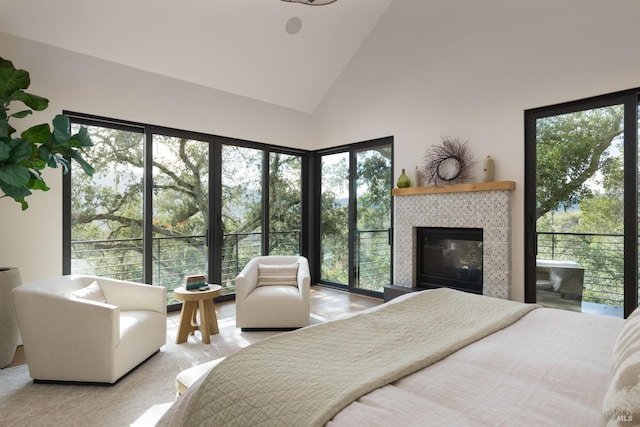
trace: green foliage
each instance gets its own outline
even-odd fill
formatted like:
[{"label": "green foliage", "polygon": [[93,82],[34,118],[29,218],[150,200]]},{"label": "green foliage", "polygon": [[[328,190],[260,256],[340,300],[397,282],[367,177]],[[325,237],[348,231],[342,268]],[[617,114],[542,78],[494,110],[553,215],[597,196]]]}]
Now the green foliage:
[{"label": "green foliage", "polygon": [[391,193],[389,189],[393,188],[391,172],[391,146],[383,146],[358,153],[357,160],[357,225],[359,230],[368,229],[386,229],[390,227],[391,209]]},{"label": "green foliage", "polygon": [[321,280],[344,284],[349,284],[348,268],[349,264],[348,230],[349,218],[349,207],[345,200],[348,196],[349,182],[349,174],[348,153],[330,154],[323,158],[322,165],[321,219],[320,236],[321,264]]},{"label": "green foliage", "polygon": [[[209,176],[209,143],[152,133],[152,202],[153,210],[152,231],[153,283],[173,289],[185,274],[206,273],[208,260],[205,239],[210,225],[222,224],[223,235],[221,283],[232,291],[234,278],[247,261],[263,252],[264,218],[268,215],[270,241],[266,242],[269,254],[299,254],[302,229],[302,156],[227,144],[221,145],[221,178]],[[96,146],[86,156],[96,169],[93,179],[77,174],[72,175],[72,241],[74,266],[87,272],[100,271],[109,276],[141,280],[144,218],[143,213],[143,149],[146,137],[143,133],[100,127],[89,127],[89,132]],[[369,150],[358,161],[358,227],[384,229],[379,237],[384,253],[366,250],[370,265],[385,270],[375,276],[387,280],[390,271],[388,237],[391,179],[390,171],[391,151],[389,147]],[[344,199],[348,189],[349,169],[346,160],[333,165],[329,175],[332,190],[322,193],[322,214],[323,278],[340,283],[348,283],[349,248],[348,207]],[[209,182],[212,178],[222,193],[221,219],[209,218]],[[263,202],[268,199],[268,212],[264,211]],[[264,169],[269,170],[263,187]]]},{"label": "green foliage", "polygon": [[[47,167],[55,168],[61,167],[66,174],[70,165],[70,159],[76,161],[89,177],[93,172],[93,167],[82,158],[84,150],[93,145],[86,130],[82,127],[77,134],[71,134],[69,118],[58,114],[53,120],[53,132],[48,124],[35,125],[23,131],[19,137],[14,136],[16,129],[9,123],[9,119],[18,119],[26,117],[36,111],[42,111],[48,107],[48,99],[25,92],[30,85],[30,79],[28,71],[16,69],[11,62],[0,57],[0,190],[4,193],[0,198],[10,197],[22,205],[22,210],[29,208],[25,198],[32,194],[31,190],[49,190],[40,172]],[[10,114],[10,105],[14,102],[19,102],[28,108]]]},{"label": "green foliage", "polygon": [[269,217],[270,237],[268,245],[270,255],[284,255],[300,253],[300,237],[302,230],[302,178],[301,174],[302,168],[302,160],[300,156],[296,156],[277,153],[270,153],[269,162]]},{"label": "green foliage", "polygon": [[[83,250],[77,252],[76,264],[96,268],[100,265],[110,269],[109,276],[130,277],[127,269],[137,268],[138,277],[142,268],[143,206],[143,150],[146,136],[142,133],[91,126],[89,131],[97,146],[87,155],[97,170],[93,180],[74,174],[72,182],[72,242]],[[153,134],[152,179],[153,220],[152,224],[154,283],[173,289],[184,274],[205,274],[207,269],[207,248],[204,241],[210,224],[209,201],[209,143],[158,134]],[[263,150],[223,144],[221,180],[213,178],[222,190],[222,224],[224,231],[222,283],[231,287],[239,267],[262,251],[262,197],[267,188],[262,189]],[[271,153],[269,160],[270,227],[272,241],[268,242],[271,253],[298,253],[301,224],[301,156]],[[281,233],[287,238],[274,240]],[[92,242],[84,246],[77,241]]]},{"label": "green foliage", "polygon": [[615,160],[607,150],[611,147],[614,140],[622,134],[623,106],[611,106],[602,108],[543,118],[537,121],[536,147],[537,153],[537,219],[549,212],[564,207],[572,206],[593,195],[591,190],[586,183],[599,171],[611,171],[615,169]]},{"label": "green foliage", "polygon": [[541,119],[538,122],[537,146],[538,156],[538,218],[536,226],[538,232],[559,233],[538,235],[538,258],[570,259],[578,262],[585,270],[585,280],[584,301],[622,306],[624,273],[623,227],[624,175],[623,160],[624,142],[622,136],[623,106],[612,106]]},{"label": "green foliage", "polygon": [[579,225],[583,215],[581,211],[558,212],[552,211],[537,220],[537,232],[553,232],[557,233],[568,232],[574,232]]},{"label": "green foliage", "polygon": [[[356,152],[355,171],[355,186],[350,185],[349,176],[348,152],[324,156],[322,164],[321,225],[321,279],[342,284],[349,284],[349,254],[354,250],[357,273],[355,286],[372,290],[381,290],[382,286],[389,283],[390,265],[389,233],[391,213],[391,190],[393,186],[391,172],[391,146],[383,145]],[[356,211],[356,229],[353,234],[356,241],[354,249],[349,247],[349,213],[348,194],[355,189]]]}]

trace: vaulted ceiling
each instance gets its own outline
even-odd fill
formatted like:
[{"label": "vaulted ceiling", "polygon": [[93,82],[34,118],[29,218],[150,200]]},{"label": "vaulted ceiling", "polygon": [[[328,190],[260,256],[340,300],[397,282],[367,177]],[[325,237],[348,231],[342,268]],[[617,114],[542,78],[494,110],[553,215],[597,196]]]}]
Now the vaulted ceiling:
[{"label": "vaulted ceiling", "polygon": [[277,0],[115,0],[103,1],[69,0],[44,1],[40,0],[1,0],[0,5],[0,31],[15,36],[44,43],[143,70],[308,113],[313,111],[384,14],[392,0],[340,0],[326,6],[309,6]]}]

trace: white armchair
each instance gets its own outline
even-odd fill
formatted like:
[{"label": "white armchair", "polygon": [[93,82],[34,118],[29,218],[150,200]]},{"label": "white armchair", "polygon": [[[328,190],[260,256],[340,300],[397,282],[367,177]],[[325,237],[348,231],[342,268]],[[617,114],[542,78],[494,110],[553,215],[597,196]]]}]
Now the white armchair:
[{"label": "white armchair", "polygon": [[[309,325],[310,309],[310,278],[309,265],[307,259],[301,256],[261,256],[251,260],[236,278],[236,326],[244,329],[259,328],[263,329],[296,328]],[[259,265],[268,265],[276,267],[292,265],[298,263],[296,275],[288,284],[281,284],[277,280],[267,284],[263,282],[259,284],[260,274]]]},{"label": "white armchair", "polygon": [[166,288],[93,276],[68,275],[39,281],[17,287],[13,291],[19,327],[21,331],[26,359],[30,374],[35,381],[107,383],[112,384],[157,352],[166,342]]}]

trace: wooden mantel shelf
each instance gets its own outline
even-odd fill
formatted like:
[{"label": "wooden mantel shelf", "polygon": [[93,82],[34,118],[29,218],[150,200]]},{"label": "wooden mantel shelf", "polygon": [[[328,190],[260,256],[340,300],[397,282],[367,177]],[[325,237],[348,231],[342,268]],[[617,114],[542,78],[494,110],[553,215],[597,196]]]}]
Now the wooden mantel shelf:
[{"label": "wooden mantel shelf", "polygon": [[498,181],[496,182],[487,182],[469,183],[445,185],[437,187],[433,186],[427,187],[418,187],[398,188],[392,189],[392,195],[396,196],[434,194],[446,193],[471,192],[506,190],[511,191],[515,190],[515,181]]}]

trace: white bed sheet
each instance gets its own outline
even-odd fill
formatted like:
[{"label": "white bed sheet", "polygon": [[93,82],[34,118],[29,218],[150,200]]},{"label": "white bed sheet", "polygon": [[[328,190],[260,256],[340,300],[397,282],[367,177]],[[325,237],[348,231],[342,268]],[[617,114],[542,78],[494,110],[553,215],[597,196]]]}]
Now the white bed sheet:
[{"label": "white bed sheet", "polygon": [[602,418],[602,403],[609,377],[610,362],[614,343],[624,323],[623,319],[541,308],[533,311],[511,326],[464,348],[435,364],[364,396],[337,414],[328,426],[398,426],[600,426]]},{"label": "white bed sheet", "polygon": [[[602,403],[607,386],[614,344],[624,324],[624,319],[546,308],[539,308],[529,313],[512,325],[462,349],[428,367],[364,396],[345,408],[328,423],[327,427],[450,426],[552,426],[585,427],[602,425]],[[174,405],[158,425],[180,425],[189,402],[201,383],[200,378]],[[388,302],[394,304],[415,294],[407,294]],[[364,311],[375,311],[382,306],[378,306]]]}]

